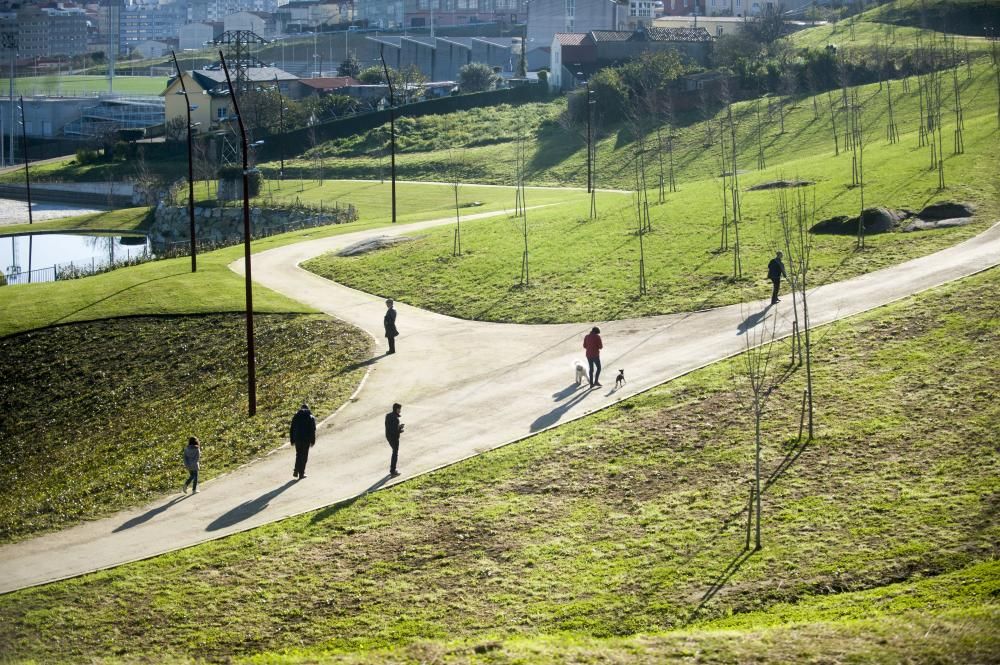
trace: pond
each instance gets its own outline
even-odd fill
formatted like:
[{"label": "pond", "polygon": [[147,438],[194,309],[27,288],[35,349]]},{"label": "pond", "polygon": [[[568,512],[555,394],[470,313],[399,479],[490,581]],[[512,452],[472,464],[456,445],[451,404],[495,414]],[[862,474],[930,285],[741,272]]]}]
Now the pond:
[{"label": "pond", "polygon": [[131,264],[152,257],[149,242],[145,236],[120,236],[85,234],[31,234],[25,235],[0,237],[0,266],[8,284],[21,284],[52,281],[97,273],[115,266]]}]

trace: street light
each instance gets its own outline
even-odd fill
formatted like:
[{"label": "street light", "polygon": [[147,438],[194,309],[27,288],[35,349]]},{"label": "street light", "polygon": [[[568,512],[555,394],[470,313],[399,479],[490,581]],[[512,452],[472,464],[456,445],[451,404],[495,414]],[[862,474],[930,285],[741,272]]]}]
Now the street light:
[{"label": "street light", "polygon": [[242,157],[244,245],[245,288],[247,333],[248,373],[248,408],[249,416],[253,417],[256,412],[256,377],[253,320],[252,285],[251,268],[251,247],[250,242],[251,236],[249,206],[249,178],[248,155],[249,149],[245,127],[240,111],[228,68],[223,52],[220,49],[220,60],[224,71],[240,132],[243,150]]},{"label": "street light", "polygon": [[275,75],[275,90],[277,91],[279,98],[279,132],[282,136],[279,140],[280,154],[280,170],[279,172],[280,180],[284,180],[284,138],[283,136],[285,132],[284,123],[284,111],[287,110],[284,105],[283,97],[281,93],[277,75]]},{"label": "street light", "polygon": [[[20,122],[22,129],[22,140],[24,160],[29,225],[33,223],[29,168],[29,163],[27,147],[26,128],[24,114],[24,109],[23,96],[19,96],[21,121]],[[33,235],[29,233],[28,272],[28,283],[31,284],[32,274],[32,253]]]},{"label": "street light", "polygon": [[193,176],[193,151],[191,111],[198,107],[192,107],[181,70],[178,63],[175,52],[171,51],[181,89],[177,94],[184,96],[187,121],[187,131],[186,135],[188,160],[188,179],[189,199],[188,203],[189,213],[189,227],[191,258],[191,269],[192,273],[196,272],[197,266],[197,260],[196,231],[194,205]]},{"label": "street light", "polygon": [[396,223],[396,178],[395,155],[394,105],[394,90],[384,57],[384,45],[380,45],[380,56],[389,90],[390,139],[391,155],[391,199],[392,223]]}]

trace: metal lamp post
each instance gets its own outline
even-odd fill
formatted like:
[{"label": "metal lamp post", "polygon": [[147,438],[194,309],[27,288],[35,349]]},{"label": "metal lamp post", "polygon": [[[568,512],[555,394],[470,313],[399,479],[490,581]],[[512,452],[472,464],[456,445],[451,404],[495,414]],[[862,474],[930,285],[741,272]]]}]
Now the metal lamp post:
[{"label": "metal lamp post", "polygon": [[284,143],[283,136],[285,132],[284,115],[285,108],[282,94],[280,90],[280,86],[276,74],[275,79],[275,89],[279,97],[279,132],[282,137],[279,141],[280,159],[279,179],[283,181],[284,177],[284,158],[285,154],[284,149]]},{"label": "metal lamp post", "polygon": [[243,212],[244,230],[244,255],[248,366],[248,408],[249,416],[254,416],[256,412],[256,376],[253,322],[252,283],[251,268],[251,236],[249,206],[249,178],[248,155],[249,150],[245,126],[242,118],[224,54],[220,51],[220,60],[224,71],[240,132],[242,147]]},{"label": "metal lamp post", "polygon": [[396,186],[395,145],[394,114],[394,90],[384,58],[384,47],[380,45],[380,57],[389,90],[390,139],[391,157],[391,199],[392,223],[396,223]]},{"label": "metal lamp post", "polygon": [[[19,96],[19,100],[20,114],[21,118],[20,122],[22,131],[22,144],[25,174],[25,179],[28,209],[29,224],[33,223],[29,166],[28,152],[26,131],[23,96]],[[30,273],[30,265],[29,267],[29,275]]]},{"label": "metal lamp post", "polygon": [[181,88],[180,95],[184,95],[187,121],[187,130],[186,134],[188,162],[188,178],[189,200],[188,204],[189,212],[191,264],[192,273],[196,272],[197,266],[197,253],[193,182],[193,148],[191,111],[197,107],[192,107],[184,81],[183,75],[179,67],[175,52],[171,51]]}]

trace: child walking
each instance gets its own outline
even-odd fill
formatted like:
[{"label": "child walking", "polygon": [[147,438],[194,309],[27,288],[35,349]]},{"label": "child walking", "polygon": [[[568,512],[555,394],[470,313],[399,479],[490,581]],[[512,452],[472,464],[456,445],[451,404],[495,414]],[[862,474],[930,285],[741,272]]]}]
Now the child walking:
[{"label": "child walking", "polygon": [[182,493],[186,494],[188,485],[192,483],[192,494],[199,493],[198,487],[197,489],[200,455],[200,443],[197,437],[189,437],[188,444],[184,450],[183,455],[184,465],[189,472],[189,476],[184,485]]}]

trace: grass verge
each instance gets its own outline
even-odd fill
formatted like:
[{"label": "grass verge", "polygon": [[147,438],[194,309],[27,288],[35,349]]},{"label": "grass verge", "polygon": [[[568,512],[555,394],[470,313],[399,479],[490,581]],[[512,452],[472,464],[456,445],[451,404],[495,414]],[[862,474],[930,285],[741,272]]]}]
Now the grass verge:
[{"label": "grass verge", "polygon": [[319,314],[257,316],[258,412],[255,418],[246,418],[245,323],[240,314],[217,314],[204,316],[124,318],[72,324],[0,339],[0,456],[0,541],[7,541],[113,512],[178,488],[184,476],[179,456],[188,436],[197,434],[203,443],[202,479],[213,478],[274,448],[287,438],[287,422],[303,399],[320,415],[330,414],[352,394],[364,371],[355,365],[369,354],[370,342],[364,333]]},{"label": "grass verge", "polygon": [[[993,434],[1000,419],[994,351],[1000,338],[1000,272],[992,270],[814,332],[817,437],[807,442],[797,436],[803,371],[786,366],[772,394],[764,425],[764,549],[749,556],[743,549],[747,481],[752,459],[752,425],[737,359],[713,365],[584,419],[372,495],[151,560],[0,597],[0,639],[11,659],[55,661],[161,658],[252,659],[258,662],[379,661],[373,650],[397,649],[402,661],[432,660],[434,644],[463,640],[475,647],[468,660],[564,662],[566,652],[585,660],[622,652],[680,657],[704,646],[708,662],[801,660],[833,653],[874,654],[885,662],[941,656],[956,662],[995,662],[998,644],[989,627],[996,619],[997,551],[998,462]],[[662,637],[626,637],[684,629]],[[787,346],[777,345],[776,358],[787,357]]]}]

